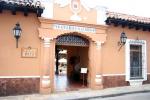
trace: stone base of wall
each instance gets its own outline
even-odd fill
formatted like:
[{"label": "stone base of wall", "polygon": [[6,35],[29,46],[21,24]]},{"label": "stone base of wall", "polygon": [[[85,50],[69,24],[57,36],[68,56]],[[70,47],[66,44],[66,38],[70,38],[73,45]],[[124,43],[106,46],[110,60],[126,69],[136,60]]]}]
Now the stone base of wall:
[{"label": "stone base of wall", "polygon": [[4,96],[15,95],[26,94],[39,93],[40,85],[40,78],[5,78],[5,79],[3,78],[1,79],[0,80],[0,96]]},{"label": "stone base of wall", "polygon": [[126,81],[125,80],[125,76],[103,76],[103,87],[105,88],[116,87],[123,86],[127,86],[130,84]]},{"label": "stone base of wall", "polygon": [[144,81],[143,84],[150,84],[150,75],[147,75],[147,81]]}]

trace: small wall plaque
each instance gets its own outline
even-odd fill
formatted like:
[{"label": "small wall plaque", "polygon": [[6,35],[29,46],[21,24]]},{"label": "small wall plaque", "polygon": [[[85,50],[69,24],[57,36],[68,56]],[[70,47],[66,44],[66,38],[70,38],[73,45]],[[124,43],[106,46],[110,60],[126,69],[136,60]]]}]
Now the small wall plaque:
[{"label": "small wall plaque", "polygon": [[81,73],[87,73],[87,68],[81,68]]},{"label": "small wall plaque", "polygon": [[27,48],[22,48],[21,51],[21,57],[26,58],[36,58],[37,56],[37,48],[33,48],[29,47]]}]

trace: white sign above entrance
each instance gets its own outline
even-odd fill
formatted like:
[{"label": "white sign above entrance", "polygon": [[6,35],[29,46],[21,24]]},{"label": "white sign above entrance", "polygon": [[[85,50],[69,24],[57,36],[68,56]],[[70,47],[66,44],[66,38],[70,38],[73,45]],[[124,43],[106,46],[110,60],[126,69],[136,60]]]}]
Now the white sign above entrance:
[{"label": "white sign above entrance", "polygon": [[69,25],[57,24],[53,24],[53,29],[63,30],[67,30],[79,32],[85,32],[92,33],[96,33],[96,29],[94,28],[85,27],[75,26]]}]

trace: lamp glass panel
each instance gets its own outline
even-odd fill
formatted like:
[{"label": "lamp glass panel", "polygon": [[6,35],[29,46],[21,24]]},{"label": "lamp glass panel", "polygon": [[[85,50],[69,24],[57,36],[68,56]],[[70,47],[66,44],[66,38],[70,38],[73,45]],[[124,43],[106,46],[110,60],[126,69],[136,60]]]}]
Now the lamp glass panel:
[{"label": "lamp glass panel", "polygon": [[14,37],[16,33],[16,30],[14,28],[13,31]]},{"label": "lamp glass panel", "polygon": [[123,43],[127,42],[126,41],[126,38],[124,36],[123,38]]},{"label": "lamp glass panel", "polygon": [[20,30],[15,30],[15,36],[20,36]]}]

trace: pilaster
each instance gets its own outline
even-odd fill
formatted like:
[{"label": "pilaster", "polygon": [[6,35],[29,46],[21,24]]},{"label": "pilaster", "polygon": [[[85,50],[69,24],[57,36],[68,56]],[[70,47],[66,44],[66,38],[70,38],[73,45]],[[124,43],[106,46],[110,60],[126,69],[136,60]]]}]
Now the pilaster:
[{"label": "pilaster", "polygon": [[102,89],[103,88],[102,83],[102,63],[101,52],[102,54],[101,48],[102,50],[101,46],[103,42],[99,41],[94,41],[96,42],[91,42],[90,49],[90,54],[91,58],[90,59],[91,73],[91,88],[96,89]]},{"label": "pilaster", "polygon": [[45,94],[47,94],[51,92],[52,90],[52,86],[51,86],[53,81],[52,81],[51,77],[52,77],[51,73],[52,75],[52,66],[54,66],[50,63],[52,63],[53,51],[53,49],[56,50],[52,47],[54,47],[53,44],[53,39],[49,38],[45,38],[42,40],[41,55],[41,75],[40,84],[41,82],[40,87],[40,93]]}]

